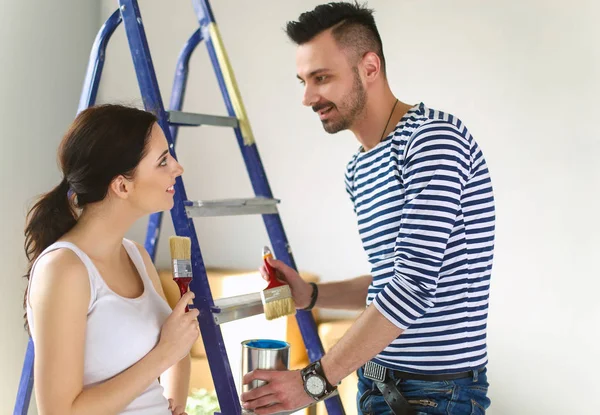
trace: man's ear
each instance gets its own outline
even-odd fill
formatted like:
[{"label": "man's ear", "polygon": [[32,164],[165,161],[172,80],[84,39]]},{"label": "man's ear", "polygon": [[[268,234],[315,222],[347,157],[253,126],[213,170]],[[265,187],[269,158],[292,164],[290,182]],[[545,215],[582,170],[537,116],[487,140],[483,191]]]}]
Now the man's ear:
[{"label": "man's ear", "polygon": [[119,175],[112,180],[109,187],[109,191],[110,191],[117,197],[124,200],[128,198],[131,192],[132,188],[132,182],[121,175]]},{"label": "man's ear", "polygon": [[361,63],[364,78],[366,82],[373,82],[381,73],[381,61],[379,57],[376,53],[372,52],[367,52],[363,57]]}]

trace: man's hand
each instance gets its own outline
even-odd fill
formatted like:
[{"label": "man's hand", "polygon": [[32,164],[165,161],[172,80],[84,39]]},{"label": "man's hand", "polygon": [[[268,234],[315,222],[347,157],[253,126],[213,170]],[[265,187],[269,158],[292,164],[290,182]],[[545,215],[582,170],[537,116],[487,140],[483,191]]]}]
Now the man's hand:
[{"label": "man's hand", "polygon": [[257,369],[245,375],[243,379],[243,384],[248,384],[255,380],[261,380],[269,382],[265,385],[251,390],[242,394],[241,399],[244,409],[252,410],[258,415],[265,415],[272,414],[284,411],[289,411],[302,408],[316,401],[305,392],[301,376],[300,371],[283,371],[263,370]]},{"label": "man's hand", "polygon": [[[276,271],[278,279],[288,284],[292,292],[292,296],[297,308],[301,309],[309,306],[311,300],[312,288],[310,284],[303,280],[301,276],[292,268],[288,266],[282,261],[273,259],[266,259],[269,263]],[[260,268],[260,272],[263,278],[268,281],[269,280],[268,273],[264,264]]]}]

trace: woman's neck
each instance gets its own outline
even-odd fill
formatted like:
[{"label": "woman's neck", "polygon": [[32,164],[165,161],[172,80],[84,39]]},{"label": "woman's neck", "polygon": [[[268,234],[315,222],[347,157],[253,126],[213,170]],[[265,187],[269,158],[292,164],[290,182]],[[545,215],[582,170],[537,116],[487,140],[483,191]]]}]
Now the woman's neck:
[{"label": "woman's neck", "polygon": [[91,204],[84,207],[75,227],[62,238],[74,243],[93,259],[101,261],[109,260],[114,260],[120,257],[122,246],[122,240],[127,232],[139,217],[128,212],[124,208],[111,203],[100,202],[96,204]]}]

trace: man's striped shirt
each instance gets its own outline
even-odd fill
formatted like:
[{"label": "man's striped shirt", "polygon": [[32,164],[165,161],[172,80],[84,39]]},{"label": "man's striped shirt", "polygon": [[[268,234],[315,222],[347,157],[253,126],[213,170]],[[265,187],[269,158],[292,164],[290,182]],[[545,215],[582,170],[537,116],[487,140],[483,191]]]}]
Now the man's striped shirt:
[{"label": "man's striped shirt", "polygon": [[367,305],[372,303],[391,322],[405,331],[373,360],[378,363],[397,370],[427,374],[450,373],[480,368],[487,363],[486,338],[489,286],[493,257],[495,222],[494,197],[488,169],[481,150],[461,120],[449,114],[427,108],[422,102],[407,112],[390,135],[370,151],[359,150],[348,164],[346,174],[346,187],[356,212],[360,237],[372,269],[373,282],[369,288]]}]

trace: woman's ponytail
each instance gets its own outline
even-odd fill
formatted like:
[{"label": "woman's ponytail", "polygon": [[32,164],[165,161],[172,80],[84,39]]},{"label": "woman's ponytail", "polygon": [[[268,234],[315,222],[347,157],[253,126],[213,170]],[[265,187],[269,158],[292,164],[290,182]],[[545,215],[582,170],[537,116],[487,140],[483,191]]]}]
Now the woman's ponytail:
[{"label": "woman's ponytail", "polygon": [[[24,276],[29,280],[34,262],[43,251],[67,232],[76,225],[76,216],[69,198],[69,183],[65,177],[60,184],[52,190],[41,197],[30,210],[27,216],[27,224],[25,230],[25,251],[29,264],[27,274]],[[27,298],[27,289],[24,298],[24,307],[26,306]]]}]

